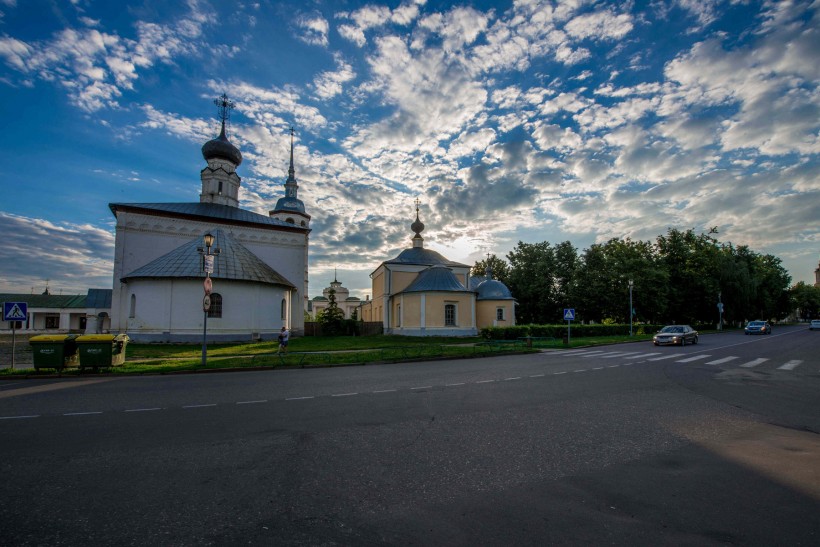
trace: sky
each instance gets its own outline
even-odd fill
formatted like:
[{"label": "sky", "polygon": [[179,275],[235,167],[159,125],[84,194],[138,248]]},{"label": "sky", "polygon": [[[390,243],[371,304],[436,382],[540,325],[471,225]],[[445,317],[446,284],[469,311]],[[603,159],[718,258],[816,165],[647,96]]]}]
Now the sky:
[{"label": "sky", "polygon": [[820,1],[699,0],[609,1],[346,1],[0,0],[0,158],[5,172],[0,200],[0,292],[71,294],[112,287],[114,222],[108,203],[199,202],[202,145],[220,132],[214,99],[224,92],[234,101],[228,136],[242,152],[240,206],[266,215],[283,194],[289,159],[290,127],[295,129],[294,161],[300,196],[312,218],[309,253],[309,297],[319,295],[335,276],[360,299],[370,293],[369,273],[410,245],[417,198],[426,246],[470,266],[490,253],[504,258],[518,243],[570,241],[579,251],[614,237],[653,241],[670,228],[704,233],[717,226],[719,239],[779,257],[794,281],[813,282],[820,255],[820,93]]}]

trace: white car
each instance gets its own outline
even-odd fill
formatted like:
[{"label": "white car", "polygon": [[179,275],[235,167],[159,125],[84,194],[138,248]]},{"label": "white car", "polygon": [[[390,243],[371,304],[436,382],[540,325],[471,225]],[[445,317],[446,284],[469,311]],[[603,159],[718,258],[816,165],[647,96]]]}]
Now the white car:
[{"label": "white car", "polygon": [[810,330],[820,330],[820,320],[812,320],[810,324]]}]

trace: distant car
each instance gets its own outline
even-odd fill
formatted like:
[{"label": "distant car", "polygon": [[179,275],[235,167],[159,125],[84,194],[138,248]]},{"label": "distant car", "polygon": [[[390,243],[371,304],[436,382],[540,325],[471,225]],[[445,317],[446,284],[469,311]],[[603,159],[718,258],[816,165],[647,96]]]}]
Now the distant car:
[{"label": "distant car", "polygon": [[678,345],[685,346],[687,343],[698,344],[698,332],[688,325],[670,325],[662,328],[658,333],[654,335],[653,340],[654,345]]},{"label": "distant car", "polygon": [[771,325],[766,321],[750,321],[745,328],[745,335],[756,334],[771,334]]},{"label": "distant car", "polygon": [[810,323],[810,330],[820,330],[820,320],[812,320]]}]

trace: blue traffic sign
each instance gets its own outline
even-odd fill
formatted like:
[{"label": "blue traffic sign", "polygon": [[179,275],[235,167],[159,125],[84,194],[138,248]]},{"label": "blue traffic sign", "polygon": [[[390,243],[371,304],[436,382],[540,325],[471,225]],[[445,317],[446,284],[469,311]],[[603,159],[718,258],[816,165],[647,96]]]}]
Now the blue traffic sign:
[{"label": "blue traffic sign", "polygon": [[568,321],[575,320],[575,310],[571,308],[567,308],[569,309],[564,309],[564,313],[563,318]]},{"label": "blue traffic sign", "polygon": [[22,321],[26,319],[27,315],[27,302],[3,302],[3,321]]}]

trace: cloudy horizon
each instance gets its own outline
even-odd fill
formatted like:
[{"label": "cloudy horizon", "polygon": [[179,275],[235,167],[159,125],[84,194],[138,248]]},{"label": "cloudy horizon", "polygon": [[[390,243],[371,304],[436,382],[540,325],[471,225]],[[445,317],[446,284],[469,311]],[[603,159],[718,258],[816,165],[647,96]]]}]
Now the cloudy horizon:
[{"label": "cloudy horizon", "polygon": [[226,92],[235,104],[229,128],[231,141],[242,150],[240,206],[266,215],[283,193],[289,159],[290,127],[296,128],[294,157],[300,196],[311,218],[309,297],[319,295],[335,277],[361,299],[370,293],[368,273],[409,246],[416,199],[420,199],[426,246],[469,265],[491,253],[503,258],[518,242],[569,241],[580,250],[615,237],[654,241],[670,228],[703,232],[718,227],[718,239],[781,258],[793,281],[813,282],[820,255],[820,183],[818,178],[820,18],[818,1],[660,0],[649,3],[592,1],[477,1],[307,2],[298,7],[282,2],[210,3],[203,0],[122,2],[0,0],[0,86],[6,131],[1,154],[8,171],[0,212],[0,292],[41,293],[47,280],[52,293],[74,294],[112,286],[114,222],[108,203],[199,201],[202,144],[219,133],[213,98]]}]

